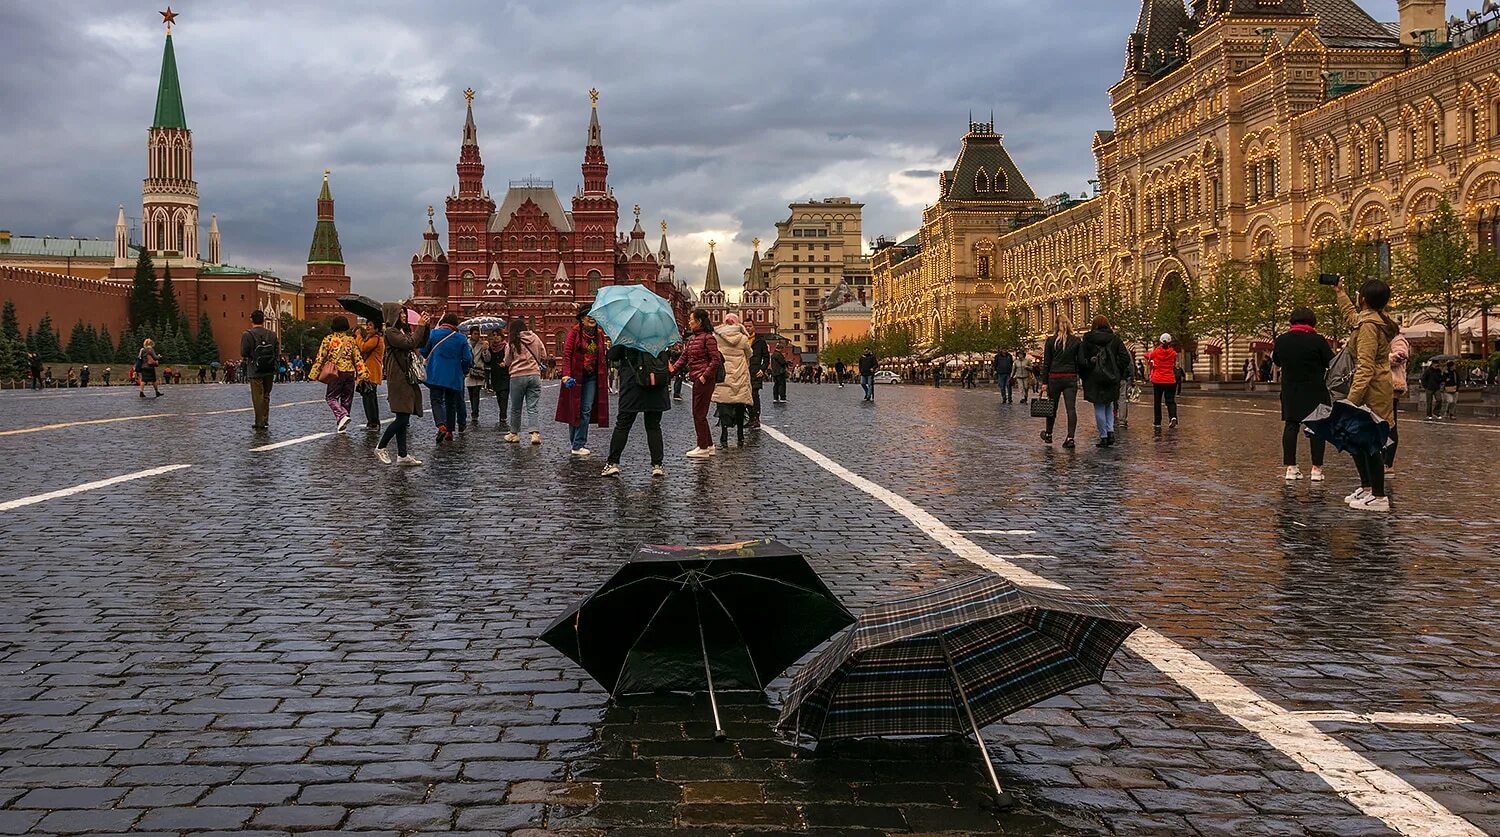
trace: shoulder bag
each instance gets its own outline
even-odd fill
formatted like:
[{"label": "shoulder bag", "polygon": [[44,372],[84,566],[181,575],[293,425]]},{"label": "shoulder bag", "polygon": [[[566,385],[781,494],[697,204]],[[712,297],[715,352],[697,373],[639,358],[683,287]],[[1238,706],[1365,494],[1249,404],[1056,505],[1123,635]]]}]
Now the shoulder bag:
[{"label": "shoulder bag", "polygon": [[1355,370],[1356,347],[1359,329],[1357,328],[1330,363],[1325,375],[1325,385],[1333,401],[1346,398],[1351,388]]}]

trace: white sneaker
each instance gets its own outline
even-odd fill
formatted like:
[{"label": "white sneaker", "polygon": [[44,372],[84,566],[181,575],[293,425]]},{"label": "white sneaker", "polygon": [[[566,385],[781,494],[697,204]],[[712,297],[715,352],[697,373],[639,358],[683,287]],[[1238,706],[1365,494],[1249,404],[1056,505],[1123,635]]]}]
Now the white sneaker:
[{"label": "white sneaker", "polygon": [[620,469],[618,465],[613,463],[609,463],[602,469],[601,476],[605,477],[614,476],[620,474]]},{"label": "white sneaker", "polygon": [[1343,499],[1346,503],[1351,502],[1362,497],[1366,494],[1366,489],[1362,487],[1357,488]]},{"label": "white sneaker", "polygon": [[419,466],[423,464],[422,461],[411,455],[398,457],[397,464],[405,466]]},{"label": "white sneaker", "polygon": [[347,415],[341,418],[340,418],[337,424],[337,433],[344,433],[350,422],[351,418]]},{"label": "white sneaker", "polygon": [[514,444],[515,443],[519,443],[520,439],[519,435],[513,432],[507,434],[504,438],[505,442]]},{"label": "white sneaker", "polygon": [[591,451],[585,447],[572,450],[572,456],[583,458],[591,455]]},{"label": "white sneaker", "polygon": [[652,477],[663,477],[667,474],[663,465],[655,465],[652,469]]},{"label": "white sneaker", "polygon": [[685,454],[686,458],[705,459],[712,457],[714,452],[712,448],[702,448],[696,447]]},{"label": "white sneaker", "polygon": [[1371,497],[1371,493],[1368,489],[1360,488],[1346,500],[1350,506],[1358,504]]},{"label": "white sneaker", "polygon": [[383,463],[388,465],[392,463],[392,459],[388,451],[384,448],[376,448],[375,453],[376,457]]},{"label": "white sneaker", "polygon": [[534,445],[538,445],[542,444],[542,439],[541,434],[537,431],[533,431],[530,435],[530,444]]},{"label": "white sneaker", "polygon": [[1285,481],[1294,481],[1303,479],[1303,475],[1299,468],[1295,466],[1288,466],[1285,471]]},{"label": "white sneaker", "polygon": [[1320,467],[1312,467],[1309,478],[1313,482],[1320,482],[1324,481],[1324,473]]},{"label": "white sneaker", "polygon": [[1370,496],[1361,501],[1350,504],[1351,508],[1362,511],[1381,512],[1390,512],[1389,497],[1380,497]]}]

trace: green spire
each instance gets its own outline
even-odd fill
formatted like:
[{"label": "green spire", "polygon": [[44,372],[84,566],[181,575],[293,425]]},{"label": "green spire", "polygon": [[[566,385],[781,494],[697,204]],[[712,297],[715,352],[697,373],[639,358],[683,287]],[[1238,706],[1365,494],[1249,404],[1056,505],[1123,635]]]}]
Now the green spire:
[{"label": "green spire", "polygon": [[152,127],[187,129],[171,34],[169,31],[166,37],[154,119]]},{"label": "green spire", "polygon": [[329,183],[330,172],[325,170],[322,186],[318,200],[317,222],[308,257],[308,263],[335,264],[344,265],[340,242],[334,221],[334,206]]}]

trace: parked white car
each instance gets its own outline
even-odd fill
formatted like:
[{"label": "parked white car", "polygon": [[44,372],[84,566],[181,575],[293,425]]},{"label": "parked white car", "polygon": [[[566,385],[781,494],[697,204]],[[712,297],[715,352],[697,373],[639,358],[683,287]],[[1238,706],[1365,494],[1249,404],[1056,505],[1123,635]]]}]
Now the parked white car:
[{"label": "parked white car", "polygon": [[876,384],[893,384],[902,382],[900,376],[895,372],[888,370],[879,370],[874,373],[873,379]]}]

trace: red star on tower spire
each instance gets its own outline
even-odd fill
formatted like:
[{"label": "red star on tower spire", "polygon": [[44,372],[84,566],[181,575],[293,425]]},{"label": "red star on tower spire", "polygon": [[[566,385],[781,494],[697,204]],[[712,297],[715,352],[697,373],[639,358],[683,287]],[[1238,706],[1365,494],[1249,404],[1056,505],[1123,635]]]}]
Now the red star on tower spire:
[{"label": "red star on tower spire", "polygon": [[159,13],[162,17],[165,24],[169,32],[178,14],[172,10],[169,5],[166,10]]}]

